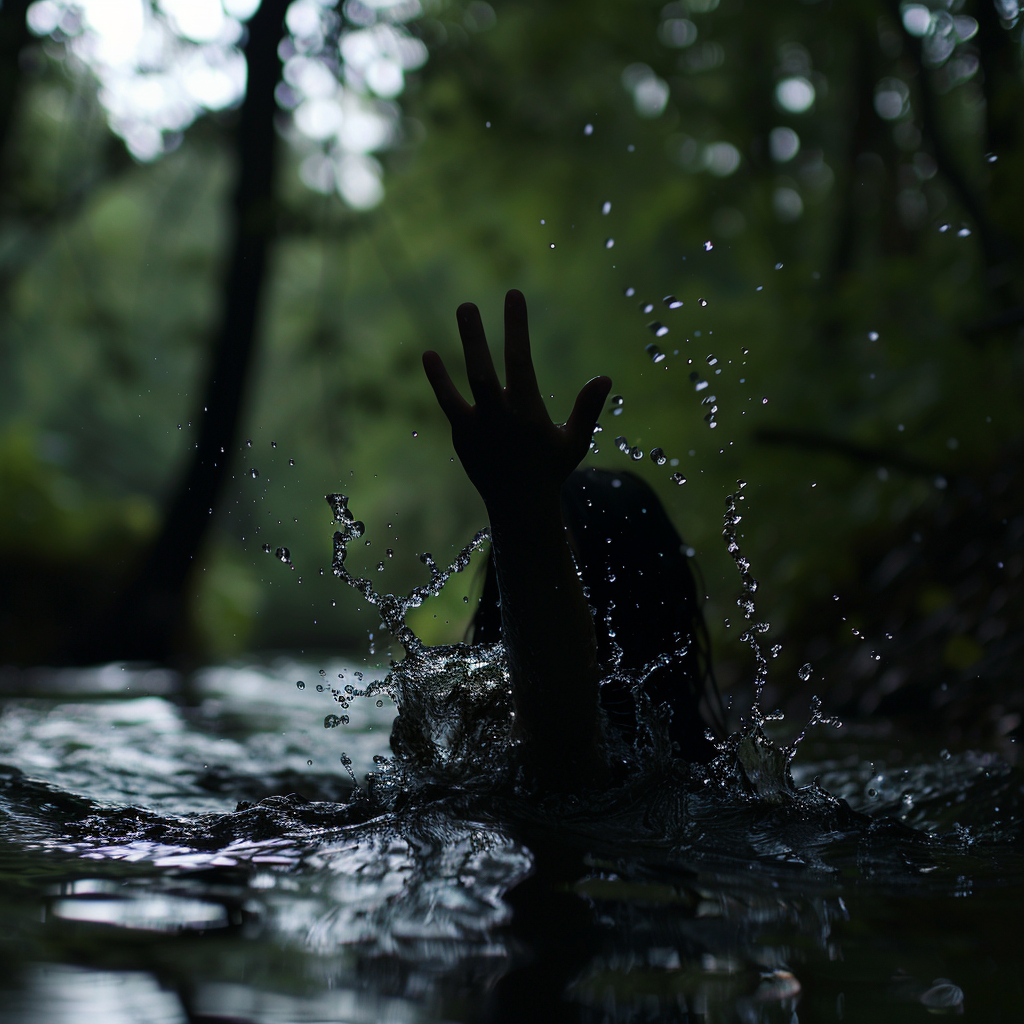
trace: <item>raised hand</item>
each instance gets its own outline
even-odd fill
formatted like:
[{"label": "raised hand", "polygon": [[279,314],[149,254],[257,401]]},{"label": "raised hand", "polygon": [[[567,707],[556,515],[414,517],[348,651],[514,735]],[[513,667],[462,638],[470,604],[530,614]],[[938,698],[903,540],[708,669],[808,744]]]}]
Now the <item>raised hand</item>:
[{"label": "raised hand", "polygon": [[451,423],[453,444],[467,474],[492,513],[493,506],[534,496],[554,495],[587,452],[596,420],[612,384],[608,377],[597,377],[586,383],[577,396],[572,412],[565,424],[555,425],[549,416],[537,382],[531,355],[525,298],[517,289],[508,291],[505,301],[505,386],[501,387],[489,350],[478,309],[472,302],[461,305],[456,313],[474,405],[466,401],[452,381],[439,355],[431,350],[423,354],[424,369],[440,405]]},{"label": "raised hand", "polygon": [[550,419],[537,383],[530,352],[525,299],[519,291],[508,291],[505,304],[505,387],[500,386],[476,306],[466,303],[457,312],[474,406],[462,398],[436,352],[424,353],[424,369],[437,398],[451,424],[454,448],[487,507],[501,607],[502,639],[508,661],[515,714],[513,732],[521,765],[539,788],[580,789],[600,785],[609,777],[598,698],[599,674],[594,626],[567,540],[561,512],[560,487],[588,450],[593,428],[612,381],[606,377],[595,378],[582,387],[567,423],[557,426]]}]

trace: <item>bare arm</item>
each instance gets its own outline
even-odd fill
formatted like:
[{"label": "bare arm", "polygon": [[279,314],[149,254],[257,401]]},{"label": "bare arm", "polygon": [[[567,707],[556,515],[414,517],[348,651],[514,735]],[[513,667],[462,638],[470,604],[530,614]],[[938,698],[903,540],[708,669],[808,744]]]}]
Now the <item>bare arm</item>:
[{"label": "bare arm", "polygon": [[455,388],[438,354],[424,353],[424,368],[440,405],[451,423],[454,447],[467,473],[487,505],[502,612],[502,637],[510,665],[517,733],[526,767],[550,786],[573,789],[602,783],[607,772],[601,733],[598,694],[599,675],[594,627],[566,538],[560,507],[561,485],[586,454],[596,419],[612,384],[608,377],[593,378],[580,392],[567,423],[556,426],[549,417],[536,380],[530,350],[525,299],[515,289],[507,294],[505,305],[505,388],[498,380],[476,306],[466,303],[456,313],[475,405],[470,405]]}]

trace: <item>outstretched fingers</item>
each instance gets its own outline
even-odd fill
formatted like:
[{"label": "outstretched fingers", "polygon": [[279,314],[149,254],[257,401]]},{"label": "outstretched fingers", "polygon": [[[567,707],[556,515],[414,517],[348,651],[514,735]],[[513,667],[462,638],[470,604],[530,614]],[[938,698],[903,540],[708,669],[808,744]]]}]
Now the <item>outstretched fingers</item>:
[{"label": "outstretched fingers", "polygon": [[467,375],[472,393],[477,404],[489,405],[494,403],[500,394],[501,388],[490,353],[478,308],[472,303],[464,303],[458,307],[456,316],[465,358]]},{"label": "outstretched fingers", "polygon": [[441,408],[452,425],[459,419],[469,414],[470,406],[459,392],[452,380],[440,356],[435,351],[426,351],[421,358],[426,375]]},{"label": "outstretched fingers", "polygon": [[522,293],[514,289],[506,293],[504,311],[505,333],[504,357],[507,389],[514,398],[528,401],[541,399],[531,355],[526,302]]},{"label": "outstretched fingers", "polygon": [[572,411],[565,425],[566,432],[573,441],[586,448],[589,444],[593,434],[593,430],[611,388],[612,382],[608,376],[598,376],[587,382],[578,394]]}]

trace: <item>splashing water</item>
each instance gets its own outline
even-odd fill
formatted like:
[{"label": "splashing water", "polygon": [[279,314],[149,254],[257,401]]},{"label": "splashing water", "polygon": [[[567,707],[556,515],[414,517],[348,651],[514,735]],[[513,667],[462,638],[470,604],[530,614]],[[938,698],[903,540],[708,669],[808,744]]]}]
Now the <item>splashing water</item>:
[{"label": "splashing water", "polygon": [[[363,536],[366,527],[351,514],[346,495],[332,494],[326,497],[341,528],[334,535],[333,572],[378,610],[384,627],[401,643],[406,655],[383,679],[360,689],[348,684],[336,697],[346,710],[351,699],[388,697],[398,709],[391,736],[392,758],[375,758],[375,770],[367,776],[366,798],[375,806],[392,807],[411,798],[411,794],[436,790],[485,793],[521,791],[510,678],[502,644],[426,646],[405,622],[407,611],[438,595],[452,574],[464,571],[473,555],[490,537],[487,529],[480,530],[443,571],[428,553],[420,557],[430,572],[430,580],[403,596],[378,593],[370,580],[351,576],[345,565],[348,543]],[[792,803],[821,814],[834,815],[838,804],[824,791],[814,786],[797,789],[789,767],[810,726],[837,723],[822,713],[817,697],[805,728],[789,746],[776,745],[764,732],[764,723],[782,719],[781,711],[765,715],[761,705],[769,664],[762,642],[769,623],[754,621],[757,582],[736,538],[745,481],[739,480],[736,492],[727,497],[723,536],[743,583],[738,603],[749,625],[739,639],[750,646],[756,661],[753,703],[740,729],[715,743],[719,754],[704,770],[677,761],[667,732],[668,718],[646,696],[645,683],[655,672],[684,658],[693,639],[682,636],[676,650],[663,652],[639,671],[624,672],[613,620],[614,601],[605,609],[605,626],[614,650],[609,674],[601,684],[619,683],[633,695],[637,728],[631,742],[611,734],[607,738],[613,761],[631,766],[633,784],[642,779],[664,778],[667,771],[684,789],[696,781],[723,796],[742,794],[774,805]],[[643,450],[619,436],[615,444],[633,459],[643,459]],[[347,716],[326,715],[323,727],[330,729],[347,723]],[[665,461],[664,452],[655,448],[650,457],[660,465]],[[608,582],[615,582],[614,570],[609,568]],[[686,482],[677,472],[672,480]]]},{"label": "splashing water", "polygon": [[[751,622],[755,612],[755,594],[759,584],[752,574],[749,560],[743,554],[739,545],[737,528],[743,517],[739,511],[739,503],[745,500],[745,495],[740,493],[746,486],[746,480],[737,480],[737,490],[726,497],[726,510],[724,516],[723,537],[726,543],[726,548],[740,575],[743,590],[736,602],[741,609],[745,620]],[[756,665],[754,697],[750,712],[751,720],[756,727],[762,725],[761,697],[767,679],[768,663],[760,638],[771,628],[767,622],[754,622],[741,634],[740,641],[749,645],[754,656]]]},{"label": "splashing water", "polygon": [[370,579],[353,577],[345,566],[348,544],[364,535],[366,526],[360,521],[356,520],[349,509],[347,496],[336,493],[327,495],[326,499],[332,510],[335,522],[341,524],[341,528],[335,532],[331,571],[344,582],[358,591],[368,603],[376,607],[384,626],[409,654],[419,651],[424,645],[404,621],[408,611],[421,605],[427,598],[437,596],[452,574],[462,572],[469,565],[472,554],[490,539],[489,528],[481,529],[445,570],[440,570],[429,553],[421,554],[421,560],[429,569],[431,576],[427,583],[417,587],[404,597],[379,593]]}]

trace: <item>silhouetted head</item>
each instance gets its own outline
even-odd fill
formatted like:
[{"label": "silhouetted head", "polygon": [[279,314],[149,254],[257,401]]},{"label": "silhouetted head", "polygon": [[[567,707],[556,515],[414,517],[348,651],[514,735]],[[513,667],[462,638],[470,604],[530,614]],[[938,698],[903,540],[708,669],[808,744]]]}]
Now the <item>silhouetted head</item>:
[{"label": "silhouetted head", "polygon": [[[604,673],[617,668],[636,673],[661,655],[685,650],[683,654],[650,674],[644,690],[653,703],[671,708],[670,735],[688,761],[705,761],[715,754],[704,734],[706,727],[723,728],[709,657],[707,635],[686,547],[653,490],[636,474],[591,468],[573,473],[562,487],[563,516],[588,600],[594,610],[599,660]],[[494,566],[489,563],[481,603],[474,619],[473,642],[493,642],[500,639],[500,612]],[[635,730],[635,703],[626,683],[606,682],[601,689],[601,702],[611,724],[630,737]]]}]

